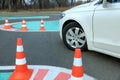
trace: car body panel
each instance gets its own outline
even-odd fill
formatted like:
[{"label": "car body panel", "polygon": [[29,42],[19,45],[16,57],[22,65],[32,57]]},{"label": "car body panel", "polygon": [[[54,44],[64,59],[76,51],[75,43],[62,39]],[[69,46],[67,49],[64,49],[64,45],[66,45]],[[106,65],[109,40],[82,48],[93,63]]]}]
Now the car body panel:
[{"label": "car body panel", "polygon": [[109,52],[114,52],[110,54],[113,55],[116,53],[119,55],[120,55],[120,36],[119,38],[120,30],[120,21],[119,23],[120,19],[120,3],[108,3],[108,6],[105,8],[102,7],[102,5],[99,5],[96,9],[94,15],[93,23],[94,39],[94,47],[104,50],[108,51]]}]

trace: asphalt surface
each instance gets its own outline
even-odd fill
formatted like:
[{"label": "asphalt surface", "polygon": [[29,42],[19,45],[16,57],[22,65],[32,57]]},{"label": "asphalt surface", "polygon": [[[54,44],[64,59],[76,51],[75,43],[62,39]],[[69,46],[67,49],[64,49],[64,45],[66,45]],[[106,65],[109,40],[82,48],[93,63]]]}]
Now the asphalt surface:
[{"label": "asphalt surface", "polygon": [[[59,33],[60,32],[16,32],[4,31],[0,30],[0,66],[14,65],[15,61],[16,45],[16,41],[18,37],[21,37],[23,39],[23,43],[24,49],[28,64],[31,65],[46,65],[63,67],[71,69],[73,61],[73,55],[74,51],[72,51],[66,48],[60,38]],[[98,79],[99,80],[120,80],[120,59],[115,58],[107,55],[105,55],[101,53],[90,51],[84,51],[83,53],[82,51],[83,59],[83,65],[85,73],[89,75]],[[54,16],[54,19],[60,18],[59,17],[58,13],[57,15],[52,15],[52,17],[50,17],[51,20]],[[4,21],[1,21],[0,24],[3,24]],[[56,18],[55,17],[56,16]]]}]

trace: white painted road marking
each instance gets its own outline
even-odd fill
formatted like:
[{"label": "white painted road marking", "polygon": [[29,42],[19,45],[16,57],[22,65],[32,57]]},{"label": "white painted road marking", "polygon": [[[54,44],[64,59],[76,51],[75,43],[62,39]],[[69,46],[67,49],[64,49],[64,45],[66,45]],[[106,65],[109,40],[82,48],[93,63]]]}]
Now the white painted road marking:
[{"label": "white painted road marking", "polygon": [[[37,73],[39,69],[49,69],[49,71],[45,77],[44,80],[49,80],[47,79],[51,80],[54,80],[59,73],[62,72],[66,73],[71,74],[71,70],[66,68],[64,68],[53,66],[39,65],[28,65],[29,68],[34,69],[33,73],[30,80],[34,80],[34,78]],[[11,70],[15,69],[15,66],[0,66],[0,70]],[[85,74],[84,75],[84,80],[98,80],[94,78]],[[55,74],[53,76],[50,74]]]}]

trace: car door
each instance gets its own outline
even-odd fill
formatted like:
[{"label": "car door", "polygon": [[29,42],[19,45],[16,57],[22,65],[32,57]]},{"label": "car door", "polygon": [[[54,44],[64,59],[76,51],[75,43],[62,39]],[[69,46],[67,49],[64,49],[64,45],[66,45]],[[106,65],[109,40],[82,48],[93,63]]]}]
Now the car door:
[{"label": "car door", "polygon": [[95,47],[102,50],[106,50],[111,52],[120,53],[120,2],[119,0],[117,1],[118,0],[115,1],[113,0],[112,3],[108,3],[107,6],[108,7],[104,7],[103,8],[102,3],[98,5],[96,6],[98,6],[95,11],[93,19],[93,27],[94,43],[94,47]]}]

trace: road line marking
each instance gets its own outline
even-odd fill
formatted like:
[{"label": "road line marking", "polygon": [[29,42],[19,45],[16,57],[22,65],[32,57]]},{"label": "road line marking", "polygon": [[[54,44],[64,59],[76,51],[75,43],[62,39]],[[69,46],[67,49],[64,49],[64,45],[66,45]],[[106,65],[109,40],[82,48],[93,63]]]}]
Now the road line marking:
[{"label": "road line marking", "polygon": [[[16,17],[12,16],[7,18],[10,20],[19,19],[25,18],[26,19],[38,19],[42,18],[47,19],[45,18],[50,18],[50,16],[18,16]],[[1,20],[5,20],[5,17],[1,17],[0,21]]]},{"label": "road line marking", "polygon": [[11,70],[15,69],[15,66],[0,66],[0,70]]},{"label": "road line marking", "polygon": [[72,76],[70,74],[62,72],[60,72],[54,80],[70,80],[68,79]]},{"label": "road line marking", "polygon": [[38,68],[34,68],[33,73],[30,79],[30,80],[34,80],[34,77],[37,73],[39,69]]},{"label": "road line marking", "polygon": [[[55,78],[59,73],[60,72],[56,69],[50,69],[46,76],[45,76],[44,80],[54,80]],[[52,75],[51,76],[51,74],[52,74]]]},{"label": "road line marking", "polygon": [[[56,75],[59,75],[60,72],[65,72],[65,73],[71,74],[71,70],[66,68],[62,68],[62,67],[56,67],[56,66],[47,66],[47,65],[28,65],[28,68],[34,69],[34,71],[32,75],[30,80],[34,80],[34,77],[36,75],[39,69],[49,69],[50,70],[50,72],[48,72],[48,74],[46,75],[51,76],[51,74],[54,75],[54,79],[51,78],[51,79],[49,79],[49,80],[54,80],[55,79]],[[0,66],[0,70],[12,70],[15,69],[15,66]],[[84,80],[98,80],[86,74],[84,74]],[[44,79],[44,80],[48,80],[48,77],[46,77],[47,79]],[[53,73],[52,73],[53,72]],[[50,73],[51,73],[51,74]],[[56,73],[56,74],[55,74]],[[50,78],[50,77],[49,78]]]},{"label": "road line marking", "polygon": [[34,79],[35,80],[39,80],[39,79],[43,80],[47,73],[48,73],[49,69],[39,69]]}]

